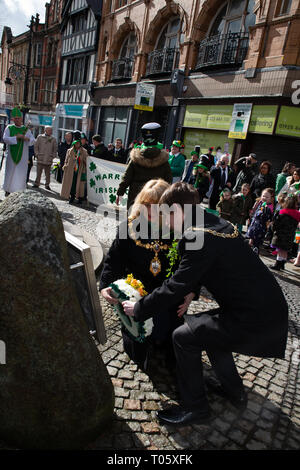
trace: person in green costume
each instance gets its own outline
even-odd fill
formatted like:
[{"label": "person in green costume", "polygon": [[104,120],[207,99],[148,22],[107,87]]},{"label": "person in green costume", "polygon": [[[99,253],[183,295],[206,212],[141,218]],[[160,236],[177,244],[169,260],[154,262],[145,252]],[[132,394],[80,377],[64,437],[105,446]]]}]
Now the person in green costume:
[{"label": "person in green costume", "polygon": [[5,130],[3,136],[3,141],[7,146],[7,153],[4,182],[3,187],[6,197],[12,192],[26,189],[26,181],[28,165],[28,152],[29,146],[34,144],[35,140],[31,132],[27,127],[23,125],[23,119],[21,111],[17,108],[14,108],[11,113],[11,119],[14,123],[8,125]]},{"label": "person in green costume", "polygon": [[171,151],[169,155],[169,165],[170,165],[173,177],[173,183],[176,182],[180,181],[184,171],[185,165],[185,158],[181,152],[182,146],[182,142],[180,141],[174,140],[172,143]]}]

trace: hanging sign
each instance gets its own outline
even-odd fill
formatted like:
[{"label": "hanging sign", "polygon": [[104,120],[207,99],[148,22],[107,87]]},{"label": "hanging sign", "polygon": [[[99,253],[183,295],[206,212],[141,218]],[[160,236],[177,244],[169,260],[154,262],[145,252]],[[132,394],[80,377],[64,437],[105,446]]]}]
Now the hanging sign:
[{"label": "hanging sign", "polygon": [[242,139],[246,139],[251,115],[252,107],[252,103],[239,103],[234,105],[231,122],[228,136],[229,138]]}]

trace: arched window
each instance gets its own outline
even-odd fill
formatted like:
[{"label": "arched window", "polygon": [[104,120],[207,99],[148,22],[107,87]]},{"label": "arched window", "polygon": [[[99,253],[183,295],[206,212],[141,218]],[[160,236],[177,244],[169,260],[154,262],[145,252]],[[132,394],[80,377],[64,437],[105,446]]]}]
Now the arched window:
[{"label": "arched window", "polygon": [[200,69],[209,66],[240,66],[245,58],[248,49],[249,37],[249,27],[255,25],[256,17],[253,11],[256,0],[229,0],[223,4],[208,30],[208,37],[204,40],[200,42],[196,69]]},{"label": "arched window", "polygon": [[164,27],[161,32],[156,43],[155,49],[149,54],[146,74],[149,75],[165,73],[171,73],[173,69],[178,66],[179,54],[179,50],[178,50],[182,34],[182,20],[178,17],[171,19]]},{"label": "arched window", "polygon": [[111,80],[127,80],[131,79],[133,70],[134,62],[134,57],[136,52],[137,46],[136,36],[134,32],[131,32],[125,39],[121,47],[120,52],[119,59],[113,61],[112,68],[112,75]]}]

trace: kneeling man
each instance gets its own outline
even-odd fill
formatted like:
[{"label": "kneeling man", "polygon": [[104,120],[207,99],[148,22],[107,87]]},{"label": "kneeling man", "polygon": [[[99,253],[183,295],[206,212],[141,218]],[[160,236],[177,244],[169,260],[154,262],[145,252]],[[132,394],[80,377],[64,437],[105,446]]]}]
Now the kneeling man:
[{"label": "kneeling man", "polygon": [[[280,287],[270,271],[248,246],[232,224],[211,214],[204,212],[204,223],[198,224],[195,217],[189,230],[184,233],[178,247],[181,258],[180,264],[174,275],[151,293],[136,303],[125,301],[123,305],[125,312],[138,321],[143,321],[152,316],[155,311],[161,311],[164,305],[169,310],[172,305],[176,306],[188,293],[197,291],[201,285],[205,286],[219,304],[219,308],[194,315],[185,315],[185,323],[173,332],[173,342],[177,365],[177,375],[181,404],[157,413],[162,422],[177,425],[203,422],[211,416],[206,394],[201,361],[202,350],[206,351],[219,382],[209,384],[220,391],[237,407],[242,408],[247,406],[247,396],[233,359],[232,352],[259,357],[284,358],[288,327],[288,307]],[[192,212],[202,210],[197,202],[198,193],[192,186],[179,182],[174,184],[163,195],[159,203],[175,207],[174,217],[170,217],[171,229],[178,220],[183,224],[187,213],[183,209],[192,203]],[[190,238],[200,233],[205,237],[201,248],[195,249]]]}]

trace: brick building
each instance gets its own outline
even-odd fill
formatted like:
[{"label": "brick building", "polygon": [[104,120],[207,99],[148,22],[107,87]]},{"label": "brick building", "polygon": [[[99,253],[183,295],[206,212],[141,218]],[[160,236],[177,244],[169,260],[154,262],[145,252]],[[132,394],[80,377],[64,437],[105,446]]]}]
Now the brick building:
[{"label": "brick building", "polygon": [[[91,101],[94,130],[102,134],[106,144],[120,136],[128,143],[137,136],[141,125],[148,121],[159,121],[163,127],[162,138],[167,147],[175,136],[184,139],[188,152],[198,143],[205,152],[208,146],[220,146],[230,151],[236,157],[255,150],[260,159],[269,158],[278,169],[285,160],[300,149],[300,130],[295,122],[300,119],[300,111],[292,97],[294,83],[300,76],[300,58],[299,54],[300,34],[300,0],[213,0],[197,1],[183,0],[179,2],[170,0],[105,0],[103,7],[96,76],[96,82]],[[227,138],[234,105],[241,103],[252,105],[252,115],[246,139]],[[155,98],[153,111],[134,109],[137,86],[138,82],[155,87]],[[292,151],[286,152],[287,145]]]},{"label": "brick building", "polygon": [[1,63],[0,75],[2,96],[6,96],[6,113],[9,118],[9,111],[14,106],[18,105],[30,111],[25,114],[25,121],[31,123],[35,135],[41,133],[46,125],[52,125],[57,100],[56,93],[58,84],[60,65],[60,28],[62,0],[51,0],[46,6],[45,23],[40,23],[39,15],[32,16],[29,26],[29,30],[17,36],[13,36],[11,28],[5,27],[3,31],[1,43]]}]

